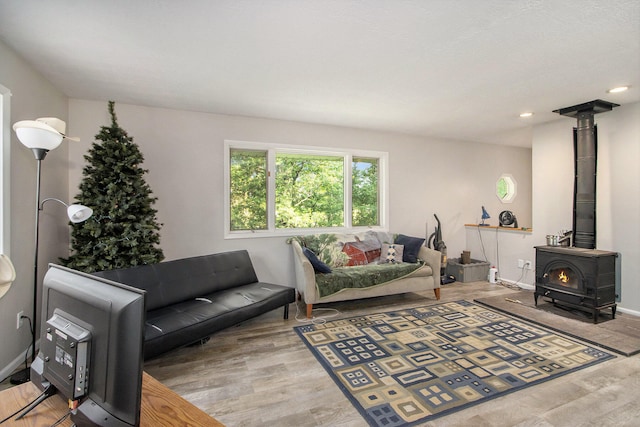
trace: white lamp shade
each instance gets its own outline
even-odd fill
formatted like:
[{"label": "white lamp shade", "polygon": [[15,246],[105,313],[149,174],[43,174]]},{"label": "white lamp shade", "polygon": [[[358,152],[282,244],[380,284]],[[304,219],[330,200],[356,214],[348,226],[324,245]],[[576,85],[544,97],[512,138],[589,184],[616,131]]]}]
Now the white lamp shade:
[{"label": "white lamp shade", "polygon": [[84,221],[90,218],[93,214],[93,210],[86,206],[77,204],[73,204],[67,207],[67,214],[69,218],[72,223],[79,223]]},{"label": "white lamp shade", "polygon": [[64,136],[56,132],[53,132],[45,129],[29,127],[16,127],[15,131],[21,143],[31,149],[42,149],[48,151],[55,149],[60,145],[64,137]]}]

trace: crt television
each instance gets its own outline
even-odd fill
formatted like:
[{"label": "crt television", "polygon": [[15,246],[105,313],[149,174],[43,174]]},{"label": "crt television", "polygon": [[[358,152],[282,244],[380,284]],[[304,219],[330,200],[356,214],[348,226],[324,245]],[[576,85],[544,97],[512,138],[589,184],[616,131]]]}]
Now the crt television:
[{"label": "crt television", "polygon": [[43,284],[40,351],[32,366],[31,378],[43,391],[49,384],[54,386],[57,393],[69,400],[72,421],[79,426],[138,426],[140,422],[145,312],[145,291],[50,263]]}]

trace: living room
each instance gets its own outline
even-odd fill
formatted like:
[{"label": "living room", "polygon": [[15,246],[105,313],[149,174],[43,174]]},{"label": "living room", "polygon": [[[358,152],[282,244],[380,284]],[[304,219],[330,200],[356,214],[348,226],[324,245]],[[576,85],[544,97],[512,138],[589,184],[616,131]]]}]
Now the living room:
[{"label": "living room", "polygon": [[[225,238],[224,191],[224,141],[233,140],[305,146],[375,150],[389,153],[388,230],[425,238],[434,231],[434,213],[440,218],[450,258],[470,249],[473,258],[484,259],[476,228],[464,224],[480,224],[483,205],[492,217],[486,221],[495,227],[500,211],[513,210],[525,231],[499,231],[486,235],[487,261],[500,264],[499,275],[505,281],[533,286],[533,271],[524,272],[517,265],[517,259],[534,260],[534,245],[545,245],[545,236],[572,227],[573,157],[572,131],[576,120],[558,116],[553,110],[601,98],[621,105],[609,112],[598,115],[598,178],[597,247],[621,253],[619,312],[640,316],[640,292],[634,280],[640,273],[638,248],[640,207],[640,171],[637,166],[640,155],[640,110],[637,66],[639,60],[637,19],[629,34],[608,37],[625,40],[607,66],[598,65],[610,75],[597,90],[572,74],[550,78],[555,72],[549,60],[544,64],[550,93],[576,78],[575,88],[561,100],[529,99],[512,106],[512,124],[497,135],[483,134],[484,122],[491,122],[482,104],[468,105],[464,94],[456,94],[459,108],[478,121],[459,121],[455,126],[465,129],[466,136],[478,131],[478,139],[429,135],[428,119],[420,132],[396,131],[390,126],[405,119],[399,114],[379,118],[379,127],[357,126],[357,120],[346,126],[338,118],[348,110],[376,110],[377,100],[365,97],[350,104],[343,98],[336,98],[334,114],[320,113],[314,119],[309,105],[308,120],[279,118],[277,106],[266,107],[252,117],[230,110],[196,111],[149,101],[137,101],[130,86],[122,96],[93,93],[90,86],[62,88],[51,82],[60,71],[33,65],[7,31],[8,14],[4,14],[0,43],[0,81],[4,103],[10,103],[10,117],[3,114],[3,141],[10,141],[10,162],[4,165],[3,173],[10,178],[10,192],[3,190],[4,206],[4,252],[9,251],[18,275],[9,293],[0,300],[0,322],[8,327],[0,328],[0,366],[3,379],[22,362],[31,337],[14,329],[16,309],[29,311],[32,303],[33,207],[35,164],[32,153],[22,147],[9,125],[19,120],[52,116],[67,121],[69,135],[80,137],[81,143],[66,141],[43,161],[42,194],[71,202],[82,178],[83,158],[100,127],[108,123],[107,102],[113,96],[120,124],[144,152],[147,180],[156,197],[161,229],[161,245],[167,260],[247,248],[261,280],[294,287],[293,256],[285,237]],[[61,213],[53,209],[41,214],[39,268],[42,276],[48,263],[68,255],[69,228]],[[511,174],[517,183],[517,194],[512,204],[503,204],[496,196],[496,182],[502,174]],[[63,56],[73,47],[63,45],[59,49],[33,49],[30,55]],[[520,108],[536,106],[534,122],[523,122]],[[537,73],[523,78],[522,87],[540,75],[542,56],[532,60]],[[614,84],[632,85],[625,94],[605,93]],[[485,91],[479,78],[476,89],[483,94],[473,99],[503,96],[499,93]],[[554,60],[571,53],[573,45],[549,53]],[[103,69],[77,70],[78,76],[93,73],[97,84]],[[638,7],[628,2],[620,2],[620,7],[637,17]],[[577,54],[562,65],[574,61],[585,66],[593,64]],[[473,74],[508,72],[497,66]],[[312,90],[313,82],[289,96]],[[625,67],[616,67],[628,52]],[[437,112],[426,108],[422,113],[426,117]],[[517,92],[518,87],[511,85],[505,92]],[[636,70],[623,76],[618,70]],[[170,74],[176,64],[162,71]],[[594,40],[598,52],[605,50]],[[457,110],[449,110],[457,120]]]}]

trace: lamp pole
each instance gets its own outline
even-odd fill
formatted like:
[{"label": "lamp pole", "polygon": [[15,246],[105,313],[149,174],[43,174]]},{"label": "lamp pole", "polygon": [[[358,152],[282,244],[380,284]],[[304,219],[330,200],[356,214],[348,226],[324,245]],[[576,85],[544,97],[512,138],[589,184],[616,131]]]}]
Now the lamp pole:
[{"label": "lamp pole", "polygon": [[38,265],[39,234],[40,199],[41,166],[42,159],[44,158],[44,153],[41,158],[37,158],[36,198],[35,223],[34,267],[33,286],[33,312],[32,316],[33,322],[32,329],[33,327],[32,340],[32,354],[31,361],[34,362],[36,355],[36,333],[38,324],[37,323],[37,301]]},{"label": "lamp pole", "polygon": [[[39,149],[32,149],[36,157],[37,165],[36,179],[35,220],[35,233],[34,256],[33,296],[33,304],[31,332],[32,336],[31,347],[32,351],[31,360],[32,364],[36,357],[36,334],[38,325],[37,321],[38,317],[37,315],[38,267],[39,228],[40,202],[41,163],[49,150]],[[21,384],[30,381],[30,370],[25,367],[25,369],[17,372],[10,379],[11,384]]]},{"label": "lamp pole", "polygon": [[[36,358],[36,342],[38,322],[37,298],[38,286],[39,223],[40,212],[47,201],[52,200],[59,202],[68,208],[67,211],[70,221],[74,223],[82,222],[91,217],[93,210],[85,206],[76,204],[69,206],[61,200],[54,198],[47,198],[41,202],[41,163],[48,150],[37,149],[33,149],[37,162],[36,185],[35,237],[34,252],[33,300],[32,325],[32,338],[31,345],[32,351],[31,362],[33,363]],[[21,384],[30,380],[30,368],[26,368],[14,374],[9,381],[13,384]]]}]

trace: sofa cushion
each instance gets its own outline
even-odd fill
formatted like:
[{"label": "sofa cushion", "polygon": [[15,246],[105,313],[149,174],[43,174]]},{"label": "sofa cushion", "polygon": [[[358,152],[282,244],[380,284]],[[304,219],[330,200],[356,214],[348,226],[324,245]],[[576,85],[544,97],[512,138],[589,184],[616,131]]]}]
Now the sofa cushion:
[{"label": "sofa cushion", "polygon": [[381,252],[381,243],[376,239],[366,239],[368,240],[344,243],[343,252],[349,255],[349,261],[346,266],[365,265],[379,260]]},{"label": "sofa cushion", "polygon": [[303,253],[311,263],[313,267],[315,272],[320,273],[331,273],[331,268],[319,259],[313,251],[306,247],[303,248]]},{"label": "sofa cushion", "polygon": [[400,234],[395,238],[395,243],[399,244],[404,246],[403,259],[404,262],[415,263],[418,259],[418,255],[420,248],[423,244],[425,240],[424,238],[420,238],[412,237]]},{"label": "sofa cushion", "polygon": [[295,301],[295,289],[284,286],[261,282],[257,282],[231,289],[227,289],[187,300],[173,305],[148,311],[146,320],[144,358],[148,360],[170,349],[190,344],[221,330],[253,317]]},{"label": "sofa cushion", "polygon": [[258,281],[247,250],[234,251],[207,255],[121,269],[111,270],[93,273],[94,275],[142,289],[147,290],[146,301],[147,311],[156,309],[218,291],[251,283]]},{"label": "sofa cushion", "polygon": [[[431,268],[423,263],[400,263],[396,264],[371,264],[360,266],[345,267],[333,269],[331,274],[315,274],[317,290],[321,298],[338,292],[343,289],[364,288],[383,284],[387,282],[414,274],[425,275],[431,275]],[[425,269],[424,274],[418,273]]]},{"label": "sofa cushion", "polygon": [[399,244],[391,244],[384,243],[382,246],[380,258],[380,263],[403,263],[403,258],[404,246]]},{"label": "sofa cushion", "polygon": [[387,243],[391,244],[394,243],[396,235],[395,233],[380,231],[376,231],[378,232],[373,232],[378,240],[382,243]]},{"label": "sofa cushion", "polygon": [[339,236],[332,233],[324,233],[322,234],[317,234],[291,237],[290,240],[296,240],[302,248],[308,248],[314,252],[320,260],[326,264],[331,268],[345,266],[349,260],[349,256],[343,252],[342,253],[343,242],[339,240]]}]

